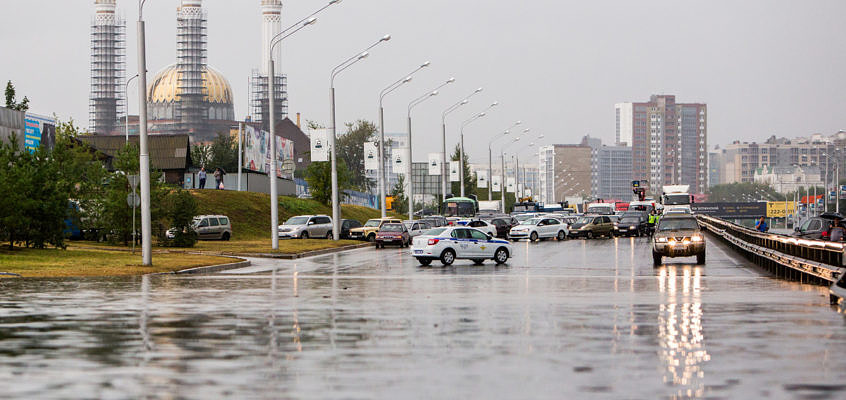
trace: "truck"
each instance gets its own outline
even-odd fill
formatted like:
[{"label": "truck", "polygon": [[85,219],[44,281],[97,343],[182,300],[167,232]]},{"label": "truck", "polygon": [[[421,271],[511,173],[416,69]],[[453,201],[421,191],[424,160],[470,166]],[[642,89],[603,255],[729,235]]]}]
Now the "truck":
[{"label": "truck", "polygon": [[670,210],[679,209],[686,210],[688,213],[691,212],[691,196],[689,193],[690,185],[664,185],[662,191],[661,202],[664,206],[664,213]]},{"label": "truck", "polygon": [[612,203],[590,203],[587,207],[585,214],[610,215],[615,215],[615,205]]},{"label": "truck", "polygon": [[499,200],[493,200],[489,201],[479,201],[478,204],[479,212],[482,213],[488,212],[499,213],[501,209],[501,204]]}]

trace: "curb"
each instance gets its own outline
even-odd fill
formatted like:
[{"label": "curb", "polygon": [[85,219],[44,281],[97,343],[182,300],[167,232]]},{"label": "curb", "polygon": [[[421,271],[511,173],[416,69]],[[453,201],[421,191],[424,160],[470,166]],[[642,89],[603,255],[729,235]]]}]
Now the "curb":
[{"label": "curb", "polygon": [[206,274],[219,272],[227,270],[236,269],[247,267],[251,265],[251,262],[248,260],[244,260],[232,263],[209,266],[202,267],[198,267],[177,271],[170,273],[164,273],[170,275],[197,274]]},{"label": "curb", "polygon": [[273,259],[292,260],[315,256],[335,253],[363,248],[372,247],[373,243],[361,243],[363,244],[351,245],[342,247],[311,251],[302,253],[290,254],[257,253],[227,253],[224,255],[232,255],[242,257],[265,258]]}]

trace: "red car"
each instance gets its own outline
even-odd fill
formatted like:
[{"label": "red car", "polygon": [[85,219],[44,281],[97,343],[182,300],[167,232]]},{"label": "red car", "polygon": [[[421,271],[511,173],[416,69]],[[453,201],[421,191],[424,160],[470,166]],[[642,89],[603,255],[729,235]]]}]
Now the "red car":
[{"label": "red car", "polygon": [[387,245],[397,245],[401,247],[408,247],[410,243],[410,235],[405,225],[400,223],[385,223],[377,233],[375,238],[376,248],[383,248]]}]

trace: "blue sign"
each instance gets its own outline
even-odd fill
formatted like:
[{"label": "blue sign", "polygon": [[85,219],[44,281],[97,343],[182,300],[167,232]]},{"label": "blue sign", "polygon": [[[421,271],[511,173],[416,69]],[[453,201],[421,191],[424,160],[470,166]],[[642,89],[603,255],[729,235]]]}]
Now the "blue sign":
[{"label": "blue sign", "polygon": [[[45,131],[45,124],[55,125],[56,123],[54,119],[33,114],[26,113],[25,118],[25,126],[24,147],[31,152],[41,146]],[[48,144],[49,147],[52,144]]]}]

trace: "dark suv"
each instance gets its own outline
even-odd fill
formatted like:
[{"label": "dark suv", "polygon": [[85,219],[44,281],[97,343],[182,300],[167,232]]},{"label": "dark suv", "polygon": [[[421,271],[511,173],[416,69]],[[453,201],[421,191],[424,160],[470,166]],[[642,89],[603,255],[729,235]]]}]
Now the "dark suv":
[{"label": "dark suv", "polygon": [[840,214],[828,213],[817,217],[813,217],[803,220],[798,226],[794,228],[794,232],[792,236],[809,239],[828,239],[828,231],[831,224],[841,220],[842,216]]},{"label": "dark suv", "polygon": [[510,216],[505,216],[501,217],[494,217],[485,219],[487,222],[496,227],[496,236],[500,238],[507,238],[510,231],[514,226],[518,225],[518,221],[514,218]]}]

